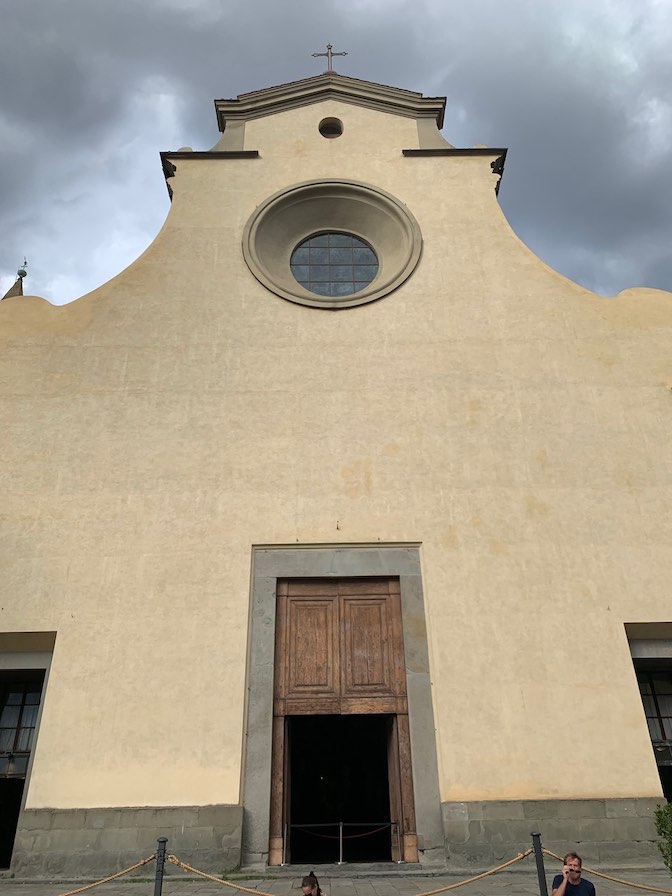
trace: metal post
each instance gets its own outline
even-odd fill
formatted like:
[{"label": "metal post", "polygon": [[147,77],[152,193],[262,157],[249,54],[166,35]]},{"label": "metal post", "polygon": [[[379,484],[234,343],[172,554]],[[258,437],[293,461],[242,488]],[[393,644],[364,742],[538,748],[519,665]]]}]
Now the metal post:
[{"label": "metal post", "polygon": [[339,820],[339,859],[338,864],[341,865],[343,864],[343,822]]},{"label": "metal post", "polygon": [[531,833],[535,858],[538,877],[540,896],[548,896],[543,854],[542,850],[540,833],[536,832]]},{"label": "metal post", "polygon": [[288,827],[286,823],[283,828],[283,832],[282,855],[282,866],[285,866],[286,862],[286,855]]},{"label": "metal post", "polygon": [[154,892],[154,896],[161,896],[164,872],[164,868],[166,855],[166,847],[168,841],[166,837],[160,837],[157,841],[155,878]]},{"label": "metal post", "polygon": [[393,824],[395,824],[397,837],[398,853],[399,859],[398,857],[397,863],[400,864],[405,862],[404,857],[402,852],[401,839],[400,828],[400,824],[398,821]]}]

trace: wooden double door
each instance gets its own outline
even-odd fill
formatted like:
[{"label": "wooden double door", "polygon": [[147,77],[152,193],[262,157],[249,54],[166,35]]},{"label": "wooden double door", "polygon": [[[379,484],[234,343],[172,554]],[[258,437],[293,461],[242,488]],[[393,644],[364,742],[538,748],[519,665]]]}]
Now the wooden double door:
[{"label": "wooden double door", "polygon": [[[352,840],[369,836],[363,823],[359,835],[353,825],[368,814],[386,815],[388,825],[380,824],[388,847],[378,857],[394,861],[418,861],[399,580],[392,578],[278,580],[274,678],[272,772],[269,863],[326,861],[316,844],[314,857],[303,839],[299,857],[299,834],[311,827],[314,837],[335,839],[336,823],[348,824]],[[385,818],[370,817],[366,821],[385,823]],[[332,861],[339,859],[335,843]],[[331,785],[331,797],[322,796]]]}]

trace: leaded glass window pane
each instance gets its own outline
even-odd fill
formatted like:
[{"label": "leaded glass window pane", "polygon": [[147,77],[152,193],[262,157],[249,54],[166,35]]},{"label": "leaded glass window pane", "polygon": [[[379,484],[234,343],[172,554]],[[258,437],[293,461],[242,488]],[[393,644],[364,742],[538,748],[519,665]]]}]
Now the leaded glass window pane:
[{"label": "leaded glass window pane", "polygon": [[35,704],[29,705],[28,702],[24,708],[21,720],[21,727],[34,727],[36,724],[39,706]]},{"label": "leaded glass window pane", "polygon": [[332,233],[330,236],[330,246],[335,247],[350,247],[353,238],[347,234]]},{"label": "leaded glass window pane", "polygon": [[321,282],[330,280],[330,266],[327,264],[309,264],[309,282],[314,280]]},{"label": "leaded glass window pane", "polygon": [[30,678],[19,683],[11,682],[5,685],[0,675],[0,776],[21,777],[25,775],[29,755],[34,743],[41,693],[36,687],[34,672]]},{"label": "leaded glass window pane", "polygon": [[[353,284],[349,281],[347,282],[335,282],[331,284],[331,290],[330,294],[334,296],[342,296],[351,295],[353,291]],[[359,291],[359,288],[363,288],[368,284],[362,284],[360,287],[355,286],[355,291]]]},{"label": "leaded glass window pane", "polygon": [[379,268],[377,257],[372,248],[359,238],[347,233],[330,232],[313,236],[301,243],[293,252],[290,263],[293,276],[304,288],[319,295],[346,296],[360,291],[367,287],[377,276]]},{"label": "leaded glass window pane", "polygon": [[292,265],[299,265],[308,264],[310,255],[308,246],[303,248],[297,248],[293,254],[292,259]]},{"label": "leaded glass window pane", "polygon": [[353,270],[352,265],[342,264],[331,266],[331,273],[333,281],[353,281]]},{"label": "leaded glass window pane", "polygon": [[653,742],[672,741],[672,676],[668,671],[641,672],[637,675],[643,704],[651,737]]},{"label": "leaded glass window pane", "polygon": [[34,728],[21,728],[18,733],[15,749],[20,752],[25,752],[30,751]]},{"label": "leaded glass window pane", "polygon": [[333,248],[330,252],[330,256],[329,260],[331,264],[340,265],[346,264],[350,267],[352,264],[353,258],[353,254],[352,250],[345,248]]},{"label": "leaded glass window pane", "polygon": [[0,716],[0,725],[3,727],[16,727],[18,724],[20,710],[20,706],[6,706],[3,710]]},{"label": "leaded glass window pane", "polygon": [[359,265],[354,267],[356,279],[367,282],[371,282],[377,273],[378,269],[378,265]]},{"label": "leaded glass window pane", "polygon": [[664,716],[672,716],[672,695],[667,694],[658,692],[658,703],[661,715]]},{"label": "leaded glass window pane", "polygon": [[660,726],[658,720],[654,718],[647,718],[647,723],[650,735],[652,740],[656,741],[661,739],[661,735]]},{"label": "leaded glass window pane", "polygon": [[642,694],[642,699],[645,711],[647,717],[656,717],[656,709],[655,702],[652,696],[648,694]]},{"label": "leaded glass window pane", "polygon": [[371,249],[367,248],[353,248],[353,260],[355,264],[377,264],[377,260],[375,255]]},{"label": "leaded glass window pane", "polygon": [[292,271],[295,277],[299,282],[303,284],[309,280],[309,268],[308,264],[297,264],[292,266]]}]

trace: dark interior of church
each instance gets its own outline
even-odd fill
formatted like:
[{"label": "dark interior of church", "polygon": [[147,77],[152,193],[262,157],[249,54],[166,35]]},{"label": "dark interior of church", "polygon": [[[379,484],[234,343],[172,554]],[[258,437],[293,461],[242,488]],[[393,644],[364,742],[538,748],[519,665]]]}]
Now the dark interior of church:
[{"label": "dark interior of church", "polygon": [[[289,815],[290,829],[288,862],[311,864],[346,862],[391,862],[391,837],[397,834],[391,825],[387,750],[391,719],[384,715],[326,715],[322,716],[297,716],[289,719],[291,798]],[[342,822],[342,842],[339,834]]]},{"label": "dark interior of church", "polygon": [[0,869],[7,869],[10,864],[12,852],[21,805],[24,783],[24,779],[12,778],[0,778]]}]

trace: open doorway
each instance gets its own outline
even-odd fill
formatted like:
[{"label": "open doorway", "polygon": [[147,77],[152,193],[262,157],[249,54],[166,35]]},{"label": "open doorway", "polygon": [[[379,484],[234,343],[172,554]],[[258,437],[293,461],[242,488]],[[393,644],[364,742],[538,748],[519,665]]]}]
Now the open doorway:
[{"label": "open doorway", "polygon": [[386,715],[319,715],[288,718],[289,766],[290,775],[289,834],[291,862],[305,864],[332,863],[340,860],[339,823],[343,823],[342,860],[348,862],[391,861],[391,843],[390,790],[387,760],[390,720]]},{"label": "open doorway", "polygon": [[0,869],[6,869],[10,867],[12,853],[22,801],[25,779],[1,777],[0,782]]},{"label": "open doorway", "polygon": [[30,757],[34,742],[44,676],[44,670],[0,671],[0,868],[6,868],[10,866]]}]

